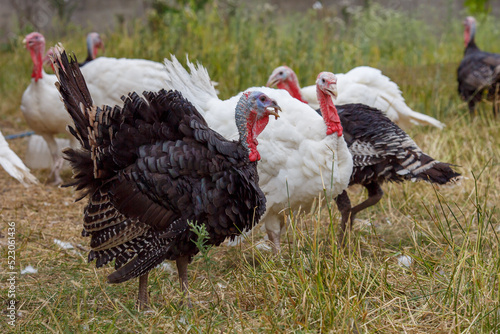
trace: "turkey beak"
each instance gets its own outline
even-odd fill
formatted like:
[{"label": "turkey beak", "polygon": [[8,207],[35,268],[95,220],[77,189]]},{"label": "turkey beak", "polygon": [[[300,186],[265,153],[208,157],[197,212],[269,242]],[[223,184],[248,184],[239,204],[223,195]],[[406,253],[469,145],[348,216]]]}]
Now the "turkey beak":
[{"label": "turkey beak", "polygon": [[24,46],[25,45],[26,45],[27,42],[25,37],[22,42]]},{"label": "turkey beak", "polygon": [[277,84],[279,80],[277,78],[271,77],[267,80],[266,87],[272,87],[276,85],[277,85]]},{"label": "turkey beak", "polygon": [[332,84],[328,87],[327,91],[332,97],[332,98],[336,99],[338,94],[337,87],[336,83],[333,84]]},{"label": "turkey beak", "polygon": [[278,106],[277,102],[273,100],[273,103],[269,106],[266,109],[269,114],[275,116],[275,119],[277,119],[280,117],[278,113],[278,111],[282,111],[280,107]]}]

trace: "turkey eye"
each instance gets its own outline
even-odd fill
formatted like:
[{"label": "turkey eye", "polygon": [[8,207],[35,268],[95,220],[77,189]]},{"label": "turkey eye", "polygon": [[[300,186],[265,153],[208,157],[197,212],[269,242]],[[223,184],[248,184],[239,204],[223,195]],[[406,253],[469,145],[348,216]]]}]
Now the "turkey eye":
[{"label": "turkey eye", "polygon": [[260,99],[263,103],[266,99],[263,95]]},{"label": "turkey eye", "polygon": [[322,79],[322,83],[325,84],[325,79]]},{"label": "turkey eye", "polygon": [[283,74],[282,70],[280,73],[279,71],[279,75],[283,75]]}]

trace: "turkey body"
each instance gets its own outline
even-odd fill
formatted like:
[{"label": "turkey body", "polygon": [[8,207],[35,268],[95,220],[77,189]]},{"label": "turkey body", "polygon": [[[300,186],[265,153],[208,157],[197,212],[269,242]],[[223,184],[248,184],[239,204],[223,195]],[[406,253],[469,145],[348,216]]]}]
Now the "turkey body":
[{"label": "turkey body", "polygon": [[[46,134],[53,136],[62,132],[68,124],[70,124],[71,120],[62,103],[54,104],[59,98],[59,94],[55,88],[55,83],[57,80],[55,75],[49,75],[42,71],[43,78],[37,81],[33,78],[31,83],[22,95],[21,104],[21,110],[25,117],[28,126],[41,135],[46,139]],[[46,110],[52,110],[50,117],[47,117]]]},{"label": "turkey body", "polygon": [[469,111],[471,114],[475,114],[475,105],[482,100],[485,92],[487,92],[487,99],[493,102],[493,111],[496,116],[500,107],[500,54],[490,53],[482,51],[478,48],[475,42],[474,37],[476,29],[476,20],[472,17],[467,17],[464,23],[465,27],[464,37],[466,46],[463,58],[457,70],[458,92],[462,99],[468,103]]},{"label": "turkey body", "polygon": [[[335,103],[339,105],[353,103],[361,103],[380,110],[390,119],[402,128],[407,129],[414,125],[430,125],[442,129],[445,125],[441,122],[430,116],[416,112],[407,106],[398,85],[391,80],[378,69],[367,66],[359,66],[344,74],[336,74],[338,86],[338,95]],[[315,109],[319,108],[319,104],[316,94],[316,85],[300,88],[298,80],[293,70],[286,66],[280,66],[274,70],[269,79],[267,85],[278,85],[278,88],[287,89],[291,95],[300,100],[306,101],[311,107]],[[282,84],[287,81],[286,85]]]},{"label": "turkey body", "polygon": [[107,57],[99,57],[87,63],[81,69],[89,90],[96,105],[122,105],[121,95],[126,95],[130,92],[157,91],[165,87],[165,82],[168,78],[164,68],[163,64],[148,60],[140,59],[117,58]]},{"label": "turkey body", "polygon": [[267,211],[261,219],[264,225],[275,252],[280,251],[280,235],[284,227],[285,215],[290,209],[309,208],[316,198],[323,195],[335,197],[347,187],[352,170],[352,159],[343,137],[336,134],[326,135],[327,128],[323,119],[312,108],[292,97],[284,90],[261,87],[250,88],[226,100],[222,100],[218,98],[212,85],[206,69],[200,65],[196,66],[188,61],[189,74],[174,56],[171,60],[165,60],[165,65],[170,79],[167,83],[167,87],[182,92],[202,113],[210,126],[228,138],[235,138],[237,133],[232,112],[240,96],[248,91],[259,90],[278,102],[283,112],[282,112],[279,122],[271,122],[259,136],[259,151],[263,160],[258,164],[259,184],[266,197],[267,203]]},{"label": "turkey body", "polygon": [[182,289],[187,290],[187,264],[199,250],[194,242],[198,238],[191,225],[203,226],[208,234],[206,245],[216,245],[253,227],[265,211],[265,197],[258,185],[257,158],[252,158],[254,139],[252,135],[257,132],[243,133],[253,126],[243,108],[255,99],[263,102],[262,113],[267,123],[270,108],[277,109],[277,104],[262,93],[253,92],[243,96],[236,110],[241,137],[239,141],[229,141],[211,129],[194,107],[176,91],[145,92],[143,98],[132,92],[124,99],[124,106],[95,108],[75,59],[70,63],[64,52],[58,56],[56,71],[59,77],[61,94],[75,124],[72,134],[79,139],[82,149],[64,151],[73,168],[75,181],[71,184],[88,196],[89,202],[85,209],[83,236],[91,236],[89,261],[96,260],[96,266],[100,267],[114,260],[115,271],[107,277],[110,283],[118,283],[140,276],[139,305],[147,305],[147,273],[164,260],[176,260]]},{"label": "turkey body", "polygon": [[342,192],[336,199],[337,205],[342,215],[340,241],[344,242],[346,226],[349,219],[351,227],[357,213],[364,209],[377,203],[383,197],[382,182],[402,182],[407,180],[416,181],[421,180],[437,184],[453,184],[462,177],[452,169],[450,164],[438,161],[424,153],[410,137],[379,110],[362,104],[336,105],[343,130],[345,139],[353,158],[353,170],[350,180],[349,185],[361,184],[368,190],[368,199],[352,208],[346,191]]}]

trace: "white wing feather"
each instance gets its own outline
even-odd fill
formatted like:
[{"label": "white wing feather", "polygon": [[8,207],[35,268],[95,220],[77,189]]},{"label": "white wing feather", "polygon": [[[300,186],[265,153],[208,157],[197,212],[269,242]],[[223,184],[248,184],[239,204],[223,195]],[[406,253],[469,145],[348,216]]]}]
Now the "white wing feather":
[{"label": "white wing feather", "polygon": [[25,166],[21,159],[11,150],[8,144],[0,131],[0,164],[9,175],[16,179],[20,182],[26,187],[33,184],[38,184],[37,178],[31,174],[29,169]]}]

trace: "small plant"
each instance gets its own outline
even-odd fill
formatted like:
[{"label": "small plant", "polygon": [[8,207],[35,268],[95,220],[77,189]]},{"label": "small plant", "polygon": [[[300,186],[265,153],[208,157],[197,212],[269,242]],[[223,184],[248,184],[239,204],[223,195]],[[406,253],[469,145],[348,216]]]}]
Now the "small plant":
[{"label": "small plant", "polygon": [[196,233],[197,239],[192,241],[197,247],[200,251],[201,256],[207,266],[208,266],[214,263],[212,259],[210,258],[209,254],[212,248],[212,245],[207,245],[209,237],[208,233],[204,224],[199,225],[189,220],[188,224],[190,227],[192,232]]}]

